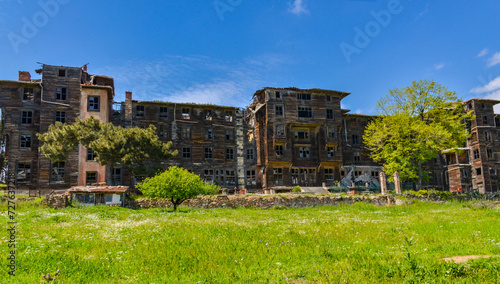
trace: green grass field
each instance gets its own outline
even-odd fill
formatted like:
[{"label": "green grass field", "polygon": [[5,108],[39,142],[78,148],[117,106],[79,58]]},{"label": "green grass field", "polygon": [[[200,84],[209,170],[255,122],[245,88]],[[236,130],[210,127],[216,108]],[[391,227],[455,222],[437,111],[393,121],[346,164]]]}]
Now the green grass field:
[{"label": "green grass field", "polygon": [[[25,204],[17,208],[18,233],[16,277],[7,276],[8,232],[1,230],[1,283],[41,283],[41,275],[60,269],[60,278],[57,283],[421,283],[500,283],[500,258],[477,259],[461,264],[443,262],[444,257],[472,255],[500,255],[500,206],[494,208],[480,204],[452,202],[446,204],[418,203],[406,206],[380,207],[364,204],[347,206],[298,209],[238,209],[198,210],[182,209],[177,214],[158,209],[140,210],[101,207],[54,210]],[[1,223],[7,226],[6,203],[1,203]]]}]

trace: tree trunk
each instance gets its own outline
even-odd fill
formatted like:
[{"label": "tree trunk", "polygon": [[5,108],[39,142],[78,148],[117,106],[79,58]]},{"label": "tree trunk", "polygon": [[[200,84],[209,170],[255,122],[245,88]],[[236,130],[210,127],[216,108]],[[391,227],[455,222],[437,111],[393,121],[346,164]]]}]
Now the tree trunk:
[{"label": "tree trunk", "polygon": [[421,190],[422,188],[422,179],[423,173],[422,164],[419,160],[418,164],[419,170],[418,179],[418,183],[417,187],[419,187],[416,189]]},{"label": "tree trunk", "polygon": [[113,184],[112,177],[113,164],[109,165],[106,165],[106,184],[109,185],[115,186],[114,185],[116,184]]}]

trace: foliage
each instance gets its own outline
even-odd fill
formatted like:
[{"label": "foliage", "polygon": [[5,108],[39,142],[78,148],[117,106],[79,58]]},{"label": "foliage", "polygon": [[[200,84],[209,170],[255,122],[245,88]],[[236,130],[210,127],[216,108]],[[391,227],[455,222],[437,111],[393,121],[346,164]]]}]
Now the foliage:
[{"label": "foliage", "polygon": [[115,126],[111,123],[102,123],[93,117],[86,120],[78,120],[73,124],[64,124],[57,122],[49,127],[48,131],[42,134],[37,135],[40,140],[44,144],[39,148],[51,161],[65,160],[70,152],[75,150],[79,144],[91,149],[97,154],[96,160],[102,165],[119,165],[128,166],[134,174],[133,168],[147,168],[151,166],[147,163],[163,161],[178,153],[175,151],[171,151],[171,142],[167,143],[161,142],[156,134],[156,129],[152,124],[148,129],[136,128],[124,128]]},{"label": "foliage", "polygon": [[295,186],[292,191],[295,192],[301,192],[302,191],[300,187],[301,186]]},{"label": "foliage", "polygon": [[178,206],[186,200],[194,197],[198,195],[209,194],[215,194],[219,192],[220,188],[219,186],[213,184],[205,183],[198,175],[191,173],[185,169],[177,167],[171,167],[162,173],[150,178],[148,178],[142,183],[137,185],[137,187],[145,196],[155,198],[165,198],[170,199],[174,207],[174,211],[176,211]]},{"label": "foliage", "polygon": [[454,92],[450,92],[443,86],[433,81],[421,80],[417,82],[413,81],[411,86],[401,89],[390,90],[389,94],[378,102],[377,108],[380,116],[371,121],[366,128],[363,138],[365,144],[371,152],[370,156],[373,160],[384,163],[384,169],[390,181],[394,181],[393,175],[397,170],[402,181],[416,180],[418,184],[418,189],[422,189],[422,182],[430,178],[423,169],[423,165],[429,160],[437,157],[440,152],[444,150],[455,151],[464,146],[467,136],[465,121],[471,118],[471,113],[464,113],[461,101]]},{"label": "foliage", "polygon": [[[238,209],[183,210],[174,214],[157,209],[132,210],[116,207],[99,207],[69,208],[58,210],[25,206],[20,202],[16,221],[22,225],[22,239],[16,245],[19,266],[14,277],[2,277],[2,283],[40,283],[40,274],[61,269],[61,283],[497,283],[500,275],[500,258],[478,259],[463,263],[446,263],[441,258],[470,255],[500,255],[500,228],[497,224],[500,217],[499,207],[470,209],[462,205],[470,203],[451,202],[444,204],[417,202],[413,205],[378,207],[361,204],[307,208],[288,208],[284,210]],[[0,222],[6,225],[8,216],[1,213]],[[0,247],[1,254],[7,255],[7,245]],[[7,210],[7,203],[0,203],[1,210]]]}]

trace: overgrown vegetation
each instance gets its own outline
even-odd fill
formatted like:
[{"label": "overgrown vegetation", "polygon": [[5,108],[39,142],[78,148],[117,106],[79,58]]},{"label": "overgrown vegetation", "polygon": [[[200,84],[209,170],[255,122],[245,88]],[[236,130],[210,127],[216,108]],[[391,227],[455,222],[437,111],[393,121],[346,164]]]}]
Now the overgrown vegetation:
[{"label": "overgrown vegetation", "polygon": [[[62,283],[496,283],[500,277],[500,258],[470,260],[464,264],[446,263],[441,258],[468,255],[500,255],[500,207],[487,206],[479,207],[470,202],[426,203],[417,201],[407,206],[379,207],[362,203],[352,205],[300,209],[279,208],[282,210],[239,209],[195,210],[181,208],[180,212],[172,213],[161,209],[133,210],[105,207],[70,208],[58,210],[37,207],[27,204],[20,204],[17,209],[19,234],[17,250],[18,262],[16,278],[4,276],[1,283],[39,283],[42,274],[60,269],[58,280]],[[7,255],[7,233],[2,233],[1,255]],[[6,275],[6,258],[3,258],[0,274]],[[0,222],[7,223],[7,214],[0,214]],[[2,211],[8,210],[6,203],[0,203]]]}]

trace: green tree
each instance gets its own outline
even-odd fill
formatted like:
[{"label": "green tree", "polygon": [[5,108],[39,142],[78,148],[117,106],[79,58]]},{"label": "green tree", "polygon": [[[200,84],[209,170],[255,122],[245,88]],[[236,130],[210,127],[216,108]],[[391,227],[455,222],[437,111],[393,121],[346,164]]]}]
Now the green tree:
[{"label": "green tree", "polygon": [[448,91],[447,88],[433,81],[421,80],[412,82],[412,85],[404,88],[390,90],[388,95],[378,102],[377,107],[379,116],[369,123],[365,130],[363,137],[365,145],[370,151],[371,158],[378,162],[383,162],[385,172],[389,175],[389,180],[393,181],[393,173],[398,171],[402,181],[416,181],[418,190],[422,188],[422,183],[430,178],[423,169],[423,165],[429,160],[437,157],[441,151],[459,151],[459,148],[464,146],[468,134],[466,128],[466,121],[471,118],[471,113],[465,113],[460,99],[456,96],[455,92]]},{"label": "green tree", "polygon": [[191,173],[185,169],[177,167],[170,167],[169,169],[153,177],[147,178],[144,182],[137,185],[137,187],[145,196],[153,198],[167,198],[172,202],[174,212],[177,211],[177,207],[186,200],[200,195],[211,194],[215,194],[220,190],[219,186],[207,183],[204,182],[198,175]]},{"label": "green tree", "polygon": [[134,174],[138,174],[134,169],[145,168],[149,168],[153,165],[157,165],[162,162],[177,154],[177,151],[171,151],[171,142],[165,143],[161,142],[156,134],[156,129],[152,124],[148,129],[136,128],[124,128],[108,123],[102,123],[91,116],[88,120],[78,120],[73,124],[63,124],[59,122],[50,126],[48,131],[42,134],[37,134],[39,139],[43,144],[40,149],[44,155],[53,161],[61,160],[65,160],[70,152],[76,150],[78,145],[82,145],[93,150],[97,155],[96,161],[103,165],[108,165],[107,178],[108,182],[111,181],[111,171],[112,167],[119,164],[127,167]]}]

